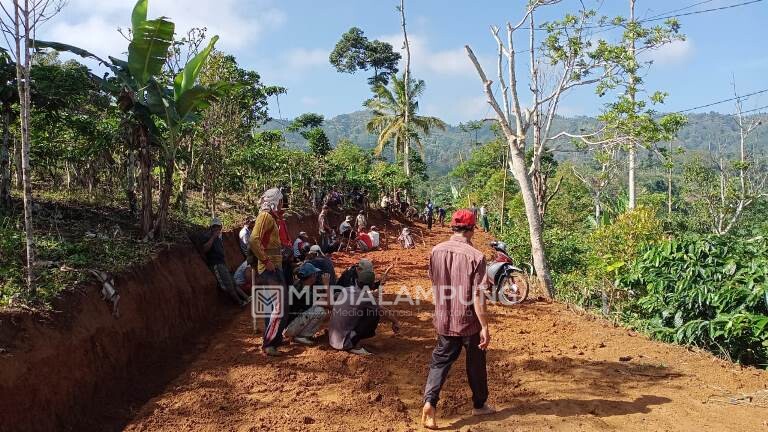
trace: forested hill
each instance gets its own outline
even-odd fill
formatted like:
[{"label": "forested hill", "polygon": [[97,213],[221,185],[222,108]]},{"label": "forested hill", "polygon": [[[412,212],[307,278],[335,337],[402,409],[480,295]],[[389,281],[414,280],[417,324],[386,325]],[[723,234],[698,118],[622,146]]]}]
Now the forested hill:
[{"label": "forested hill", "polygon": [[[425,145],[427,164],[431,174],[445,174],[466,156],[475,142],[486,142],[494,136],[490,128],[491,122],[486,122],[482,128],[476,131],[465,132],[458,126],[450,126],[444,131],[437,130],[423,141]],[[714,144],[723,140],[728,144],[736,144],[738,137],[738,129],[734,116],[712,112],[704,114],[690,114],[688,123],[681,131],[678,138],[679,145],[688,150],[706,150],[710,144]],[[369,134],[364,127],[371,115],[366,110],[340,115],[326,120],[323,128],[334,146],[338,141],[345,138],[365,148],[374,148],[376,140],[375,135]],[[597,120],[592,117],[558,117],[553,127],[554,131],[566,130],[571,133],[594,130]],[[768,149],[768,125],[764,124],[751,136],[755,149]],[[297,133],[285,133],[289,147],[306,148],[305,140]],[[263,127],[266,129],[284,129],[291,120],[273,120]],[[559,159],[577,158],[579,154],[566,153],[558,155]]]}]

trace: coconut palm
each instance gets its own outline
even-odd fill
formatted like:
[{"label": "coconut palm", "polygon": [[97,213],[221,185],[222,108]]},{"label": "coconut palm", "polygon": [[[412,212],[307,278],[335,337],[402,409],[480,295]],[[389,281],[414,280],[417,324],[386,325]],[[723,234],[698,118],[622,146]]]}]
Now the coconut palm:
[{"label": "coconut palm", "polygon": [[[417,99],[425,89],[425,81],[409,79],[408,96],[406,101],[406,93],[405,80],[392,75],[391,89],[381,84],[374,85],[374,98],[366,101],[364,105],[372,111],[373,116],[366,126],[369,133],[379,133],[375,152],[378,156],[388,145],[392,144],[395,156],[403,156],[404,166],[406,174],[410,176],[410,147],[414,142],[423,156],[424,149],[419,132],[423,135],[428,135],[433,127],[445,131],[446,123],[436,117],[416,115],[419,107]],[[408,124],[406,124],[406,111],[408,115]]]}]

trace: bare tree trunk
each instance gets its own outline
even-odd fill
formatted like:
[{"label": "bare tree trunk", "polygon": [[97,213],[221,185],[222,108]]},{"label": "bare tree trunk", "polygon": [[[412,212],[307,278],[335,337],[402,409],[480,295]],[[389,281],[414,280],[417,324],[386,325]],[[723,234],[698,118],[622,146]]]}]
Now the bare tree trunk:
[{"label": "bare tree trunk", "polygon": [[672,191],[672,176],[673,172],[672,157],[672,142],[670,141],[668,145],[668,158],[667,181],[667,205],[668,215],[672,215],[672,200],[673,196]]},{"label": "bare tree trunk", "polygon": [[[401,22],[404,38],[404,44],[406,51],[406,66],[404,72],[404,95],[406,103],[409,104],[410,64],[411,58],[410,47],[406,27],[404,0],[400,1]],[[404,168],[406,176],[410,177],[411,173],[410,162],[410,146],[409,109],[405,109],[404,119],[406,131],[404,153]]]},{"label": "bare tree trunk", "polygon": [[134,127],[134,141],[138,143],[139,155],[139,188],[141,191],[141,206],[140,227],[142,236],[146,238],[149,236],[153,227],[153,189],[152,176],[151,172],[152,168],[151,152],[148,131],[145,126],[137,123]]},{"label": "bare tree trunk", "polygon": [[13,165],[15,188],[20,191],[23,187],[23,177],[21,169],[21,146],[19,140],[13,135]]},{"label": "bare tree trunk", "polygon": [[545,248],[543,238],[543,224],[539,211],[532,183],[526,168],[524,155],[517,146],[515,139],[508,139],[510,150],[511,170],[520,187],[520,192],[524,202],[526,217],[528,221],[531,246],[531,254],[539,282],[545,289],[547,294],[550,298],[554,298],[554,289],[549,267],[545,252]]},{"label": "bare tree trunk", "polygon": [[[631,139],[629,143],[628,158],[628,209],[631,210],[636,207],[636,180],[635,176],[636,172],[636,156],[637,149],[635,140]],[[629,78],[630,79],[629,96],[633,111],[636,110],[635,104],[636,98],[636,90],[637,80],[636,73],[634,69]],[[630,41],[630,55],[635,63],[636,61],[636,39],[633,32]],[[634,24],[635,18],[635,0],[630,0],[630,22]]]},{"label": "bare tree trunk", "polygon": [[173,177],[175,166],[174,156],[167,156],[166,158],[163,176],[163,183],[161,184],[158,210],[150,236],[150,238],[157,239],[161,238],[163,236],[167,223],[169,212],[170,200],[173,190]]},{"label": "bare tree trunk", "polygon": [[11,198],[10,194],[11,182],[9,143],[9,131],[10,113],[8,109],[3,109],[3,133],[2,146],[0,149],[0,208],[9,208],[11,204]]},{"label": "bare tree trunk", "polygon": [[[30,149],[29,121],[30,115],[30,94],[29,90],[31,55],[26,42],[31,35],[29,26],[30,22],[30,12],[27,0],[22,7],[18,0],[14,0],[14,14],[15,48],[17,81],[20,104],[21,136],[21,163],[23,198],[27,272],[26,279],[28,289],[31,294],[35,293],[34,280],[34,264],[35,260],[33,218],[32,209],[33,205],[31,176],[29,159]],[[21,43],[24,37],[24,44]]]}]

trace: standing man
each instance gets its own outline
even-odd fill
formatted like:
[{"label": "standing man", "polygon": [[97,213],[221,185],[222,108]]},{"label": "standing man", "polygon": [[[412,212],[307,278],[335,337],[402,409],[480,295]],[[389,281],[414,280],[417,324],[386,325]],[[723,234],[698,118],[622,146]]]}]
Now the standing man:
[{"label": "standing man", "polygon": [[430,256],[429,275],[433,286],[435,305],[434,324],[438,339],[433,353],[425,389],[422,422],[425,427],[431,429],[437,428],[435,417],[439,394],[452,365],[459,356],[463,347],[466,351],[466,367],[468,380],[473,396],[473,415],[482,415],[494,413],[496,409],[486,404],[488,394],[486,364],[486,350],[490,342],[490,337],[486,315],[485,283],[486,262],[483,253],[473,247],[471,241],[477,220],[471,210],[461,209],[454,214],[451,221],[452,235],[449,240],[439,244],[433,248]]},{"label": "standing man", "polygon": [[428,229],[431,230],[434,218],[434,207],[431,201],[432,200],[428,200],[425,210],[426,216],[426,221]]},{"label": "standing man", "polygon": [[356,218],[355,228],[359,233],[362,229],[363,230],[367,229],[367,219],[365,215],[364,210],[360,210]]},{"label": "standing man", "polygon": [[440,206],[438,210],[438,215],[440,226],[443,227],[445,222],[446,210],[443,206]]},{"label": "standing man", "polygon": [[282,209],[282,194],[278,188],[268,189],[262,196],[260,203],[260,211],[256,219],[250,242],[250,247],[254,255],[258,260],[258,274],[261,279],[261,284],[280,288],[280,295],[272,307],[271,314],[265,320],[265,328],[262,347],[263,352],[271,357],[280,355],[277,348],[282,344],[282,333],[287,323],[288,291],[282,267],[283,263],[282,246],[279,229],[280,213]]},{"label": "standing man", "polygon": [[484,233],[489,231],[489,224],[487,212],[486,208],[482,205],[479,210],[482,224]]},{"label": "standing man", "polygon": [[323,205],[320,213],[318,217],[319,239],[319,243],[321,248],[325,249],[331,242],[333,231],[328,221],[328,205]]},{"label": "standing man", "polygon": [[252,216],[248,216],[244,221],[243,226],[239,233],[239,245],[243,255],[247,257],[247,254],[249,246],[250,236],[254,227],[255,220]]}]

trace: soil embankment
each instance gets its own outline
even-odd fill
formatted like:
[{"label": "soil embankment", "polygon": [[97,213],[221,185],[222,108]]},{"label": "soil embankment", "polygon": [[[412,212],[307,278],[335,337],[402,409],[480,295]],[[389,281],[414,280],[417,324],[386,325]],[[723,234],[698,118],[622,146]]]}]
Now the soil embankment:
[{"label": "soil embankment", "polygon": [[[119,304],[120,318],[116,320],[111,314],[110,305],[100,297],[100,285],[94,284],[67,294],[53,305],[54,312],[47,316],[29,312],[0,312],[0,431],[104,430],[105,424],[119,424],[131,415],[132,404],[141,403],[161,389],[163,384],[172,379],[198,352],[206,347],[206,336],[240,312],[216,286],[214,277],[190,243],[172,246],[158,254],[153,260],[116,276],[115,284],[121,296]],[[236,231],[225,233],[225,246],[228,264],[233,271],[242,261]],[[289,215],[289,226],[308,230],[316,225],[315,215]]]}]

